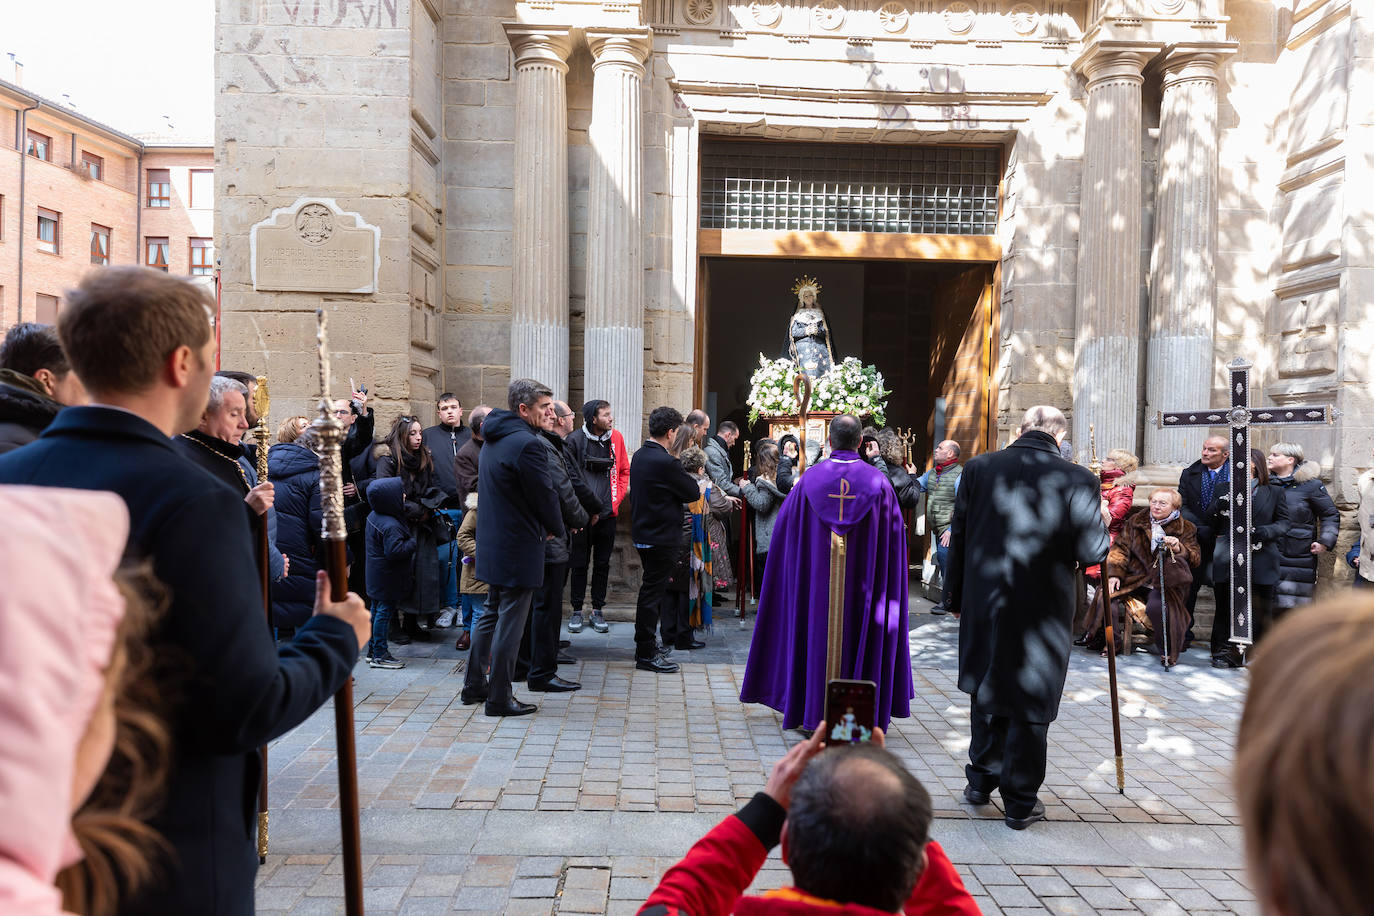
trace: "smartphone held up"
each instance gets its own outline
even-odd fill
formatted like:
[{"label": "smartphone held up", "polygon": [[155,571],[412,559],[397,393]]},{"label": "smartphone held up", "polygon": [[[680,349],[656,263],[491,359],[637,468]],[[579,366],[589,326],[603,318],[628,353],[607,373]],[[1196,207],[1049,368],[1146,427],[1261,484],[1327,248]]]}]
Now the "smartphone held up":
[{"label": "smartphone held up", "polygon": [[825,717],[828,733],[825,739],[828,745],[865,743],[872,740],[876,717],[876,683],[868,680],[835,679],[828,682],[826,692]]}]

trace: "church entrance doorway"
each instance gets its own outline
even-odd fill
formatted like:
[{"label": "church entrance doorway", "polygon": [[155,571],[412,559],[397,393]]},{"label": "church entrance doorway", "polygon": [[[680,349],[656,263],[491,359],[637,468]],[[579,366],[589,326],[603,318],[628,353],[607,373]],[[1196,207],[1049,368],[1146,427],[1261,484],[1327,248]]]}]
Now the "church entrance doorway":
[{"label": "church entrance doorway", "polygon": [[[996,430],[991,411],[991,385],[995,266],[994,262],[712,257],[702,259],[700,285],[702,300],[697,387],[701,402],[715,420],[732,419],[747,429],[749,382],[761,355],[771,360],[787,356],[789,319],[797,304],[791,289],[803,275],[817,280],[836,362],[852,355],[880,370],[890,391],[885,420],[890,428],[910,432],[913,461],[923,468],[935,443],[947,438],[959,442],[966,457],[987,449]],[[766,423],[758,423],[749,438],[766,435]]]}]

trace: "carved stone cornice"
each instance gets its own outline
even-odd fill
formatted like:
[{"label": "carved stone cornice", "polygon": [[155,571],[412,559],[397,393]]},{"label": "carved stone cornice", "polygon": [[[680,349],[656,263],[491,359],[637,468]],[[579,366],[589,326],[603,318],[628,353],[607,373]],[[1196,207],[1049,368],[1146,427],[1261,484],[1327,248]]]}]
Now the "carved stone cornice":
[{"label": "carved stone cornice", "polygon": [[516,68],[537,65],[551,66],[566,72],[568,68],[567,62],[572,50],[572,30],[567,27],[538,25],[504,21],[503,27],[515,55]]},{"label": "carved stone cornice", "polygon": [[594,61],[593,70],[604,66],[616,66],[638,71],[642,74],[645,62],[653,46],[651,29],[644,27],[635,29],[613,28],[589,28],[584,31]]}]

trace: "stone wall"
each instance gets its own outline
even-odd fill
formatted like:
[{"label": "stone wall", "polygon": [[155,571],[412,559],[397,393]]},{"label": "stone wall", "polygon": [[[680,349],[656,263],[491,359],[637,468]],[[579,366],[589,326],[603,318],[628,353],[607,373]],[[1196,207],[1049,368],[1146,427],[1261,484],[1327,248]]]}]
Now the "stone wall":
[{"label": "stone wall", "polygon": [[[441,273],[437,251],[440,204],[438,179],[438,11],[425,0],[373,0],[337,6],[264,0],[225,0],[219,4],[216,38],[216,237],[222,263],[223,365],[268,375],[274,396],[273,415],[313,412],[319,389],[313,351],[314,311],[322,306],[330,313],[334,376],[330,394],[343,398],[350,377],[367,384],[380,408],[379,429],[394,415],[427,404],[442,379],[437,314]],[[375,294],[263,293],[252,288],[248,242],[251,226],[302,197],[326,197],[381,229],[380,272]]]}]

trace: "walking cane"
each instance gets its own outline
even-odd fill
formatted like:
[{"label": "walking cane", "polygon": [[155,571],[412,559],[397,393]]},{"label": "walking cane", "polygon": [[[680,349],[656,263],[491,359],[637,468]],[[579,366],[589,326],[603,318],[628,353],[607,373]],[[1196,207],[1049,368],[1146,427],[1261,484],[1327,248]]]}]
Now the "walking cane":
[{"label": "walking cane", "polygon": [[[267,418],[270,407],[270,401],[266,376],[257,376],[257,385],[254,397],[254,408],[259,418],[256,430],[256,471],[259,483],[268,482],[269,428]],[[260,747],[261,769],[259,788],[257,849],[260,865],[265,865],[269,847],[269,800],[268,747],[265,743]],[[270,634],[272,628],[272,620],[270,596],[270,551],[267,518],[264,514],[258,527],[257,536],[257,547],[261,589],[267,626]]]},{"label": "walking cane", "polygon": [[1108,663],[1109,688],[1114,746],[1117,787],[1119,794],[1124,795],[1125,780],[1124,759],[1121,732],[1114,632],[1114,616],[1110,594],[1107,558],[1103,558],[1101,565],[1101,583],[1098,596],[1103,602],[1103,615],[1105,631]]},{"label": "walking cane", "polygon": [[[342,602],[348,595],[346,533],[343,509],[341,446],[344,430],[334,415],[328,395],[329,366],[325,312],[320,308],[317,312],[321,397],[318,416],[312,424],[319,438],[321,500],[323,512],[322,537],[332,602]],[[335,694],[334,704],[344,880],[345,912],[350,916],[363,915],[363,884],[360,833],[360,817],[353,707],[353,682],[351,674]]]},{"label": "walking cane", "polygon": [[1156,562],[1159,569],[1159,591],[1161,614],[1161,624],[1163,635],[1163,646],[1162,661],[1163,667],[1167,670],[1173,666],[1169,661],[1170,651],[1171,646],[1169,633],[1166,594],[1164,584],[1164,574],[1165,550],[1162,542],[1156,553]]}]

